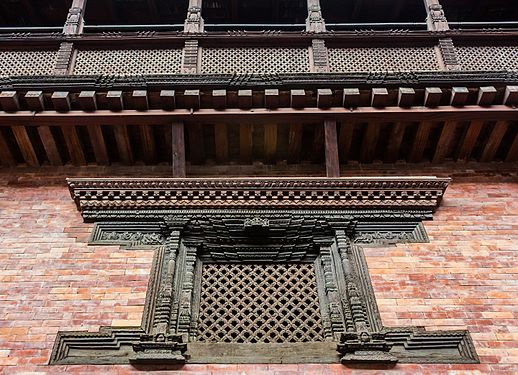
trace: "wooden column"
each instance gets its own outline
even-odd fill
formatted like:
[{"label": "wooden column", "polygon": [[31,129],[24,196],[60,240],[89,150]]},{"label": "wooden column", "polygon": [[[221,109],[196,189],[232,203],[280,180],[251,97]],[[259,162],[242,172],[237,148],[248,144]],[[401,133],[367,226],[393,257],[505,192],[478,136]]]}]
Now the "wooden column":
[{"label": "wooden column", "polygon": [[29,137],[27,130],[24,126],[12,126],[12,130],[20,150],[25,161],[27,165],[33,167],[37,167],[40,165],[35,151],[32,143]]},{"label": "wooden column", "polygon": [[337,134],[336,121],[332,120],[324,120],[325,146],[326,173],[327,177],[339,177],[340,175],[338,149]]},{"label": "wooden column", "polygon": [[252,145],[253,129],[253,124],[239,124],[240,149],[240,159],[244,162],[249,163],[252,159],[252,151],[253,143]]},{"label": "wooden column", "polygon": [[184,33],[199,33],[203,32],[204,28],[204,21],[201,15],[202,5],[202,0],[189,0],[188,13],[184,25]]},{"label": "wooden column", "polygon": [[172,133],[172,171],[173,177],[177,177],[181,178],[186,176],[185,161],[185,153],[184,130],[184,126],[183,122],[176,122],[171,125]]},{"label": "wooden column", "polygon": [[449,30],[449,28],[447,20],[442,7],[439,2],[439,0],[424,0],[425,5],[427,13],[427,22],[428,30],[435,31],[444,31]]},{"label": "wooden column", "polygon": [[66,21],[63,29],[63,33],[68,35],[81,34],[83,30],[84,24],[84,16],[87,0],[73,0],[71,7],[68,13]]},{"label": "wooden column", "polygon": [[317,33],[324,32],[326,31],[325,22],[322,16],[321,8],[319,0],[307,0],[308,16],[306,20],[306,31]]}]

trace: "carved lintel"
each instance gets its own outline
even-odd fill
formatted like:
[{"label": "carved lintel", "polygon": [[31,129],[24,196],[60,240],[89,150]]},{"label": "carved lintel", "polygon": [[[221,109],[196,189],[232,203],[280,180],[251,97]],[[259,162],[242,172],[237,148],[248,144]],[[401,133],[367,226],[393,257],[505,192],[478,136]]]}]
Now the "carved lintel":
[{"label": "carved lintel", "polygon": [[263,233],[267,232],[270,226],[269,220],[266,218],[257,217],[254,217],[250,218],[244,219],[243,228],[247,233],[252,234]]},{"label": "carved lintel", "polygon": [[398,358],[388,352],[391,348],[385,338],[385,333],[377,332],[370,333],[366,331],[362,331],[360,332],[347,332],[342,334],[340,341],[337,346],[337,351],[344,355],[341,359],[342,364],[363,362],[372,363],[398,363]]},{"label": "carved lintel", "polygon": [[185,337],[181,335],[175,335],[157,334],[155,335],[142,335],[139,342],[133,344],[133,349],[135,354],[130,360],[130,362],[137,363],[154,363],[183,364],[188,360],[187,349],[187,345]]},{"label": "carved lintel", "polygon": [[201,7],[197,5],[193,5],[188,8],[188,12],[187,17],[185,21],[184,28],[184,33],[202,33],[204,30],[204,21],[201,15]]}]

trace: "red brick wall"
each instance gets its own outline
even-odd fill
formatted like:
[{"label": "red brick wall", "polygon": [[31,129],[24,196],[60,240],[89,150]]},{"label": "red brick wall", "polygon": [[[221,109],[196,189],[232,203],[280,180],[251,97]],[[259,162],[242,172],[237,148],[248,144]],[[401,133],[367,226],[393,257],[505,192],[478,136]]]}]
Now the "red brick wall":
[{"label": "red brick wall", "polygon": [[[139,325],[152,255],[150,251],[119,250],[112,246],[86,246],[91,226],[83,223],[63,182],[63,176],[77,173],[73,170],[48,170],[44,172],[0,171],[0,365],[4,373],[34,372],[39,373],[86,373],[119,374],[137,371],[130,366],[47,366],[56,333],[59,329],[96,331],[101,325]],[[518,372],[518,181],[515,174],[485,176],[479,172],[458,172],[432,222],[425,223],[431,242],[365,250],[384,325],[423,325],[431,329],[469,328],[482,363],[478,365],[397,365],[393,371],[407,373],[514,373]],[[187,365],[182,369],[203,374],[217,373],[338,374],[352,371],[339,365],[216,365]],[[406,173],[446,175],[446,171],[415,170]],[[122,171],[102,170],[105,175]]]}]

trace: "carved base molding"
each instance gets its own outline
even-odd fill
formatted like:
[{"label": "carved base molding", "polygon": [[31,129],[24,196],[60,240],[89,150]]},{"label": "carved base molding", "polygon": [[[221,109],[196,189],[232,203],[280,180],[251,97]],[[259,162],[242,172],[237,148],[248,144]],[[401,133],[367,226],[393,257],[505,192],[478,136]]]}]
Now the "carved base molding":
[{"label": "carved base molding", "polygon": [[218,363],[380,363],[388,366],[400,362],[439,363],[477,363],[478,359],[468,331],[426,331],[421,327],[388,328],[382,325],[361,245],[385,246],[403,242],[423,242],[428,240],[421,221],[430,219],[448,183],[448,179],[426,178],[404,179],[318,179],[115,179],[111,180],[79,179],[69,180],[71,194],[86,220],[95,222],[90,244],[108,244],[156,249],[141,327],[104,327],[97,333],[59,331],[51,358],[51,364],[97,364],[130,363],[140,366],[149,364]]}]

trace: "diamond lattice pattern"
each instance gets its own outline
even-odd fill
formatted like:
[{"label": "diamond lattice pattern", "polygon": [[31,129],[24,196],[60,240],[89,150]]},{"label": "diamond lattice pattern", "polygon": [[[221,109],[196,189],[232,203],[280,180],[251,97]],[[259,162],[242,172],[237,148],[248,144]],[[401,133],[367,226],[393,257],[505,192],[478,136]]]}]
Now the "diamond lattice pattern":
[{"label": "diamond lattice pattern", "polygon": [[204,264],[201,292],[200,311],[197,340],[208,342],[260,343],[278,343],[320,341],[324,341],[318,298],[315,273],[313,264]]}]

